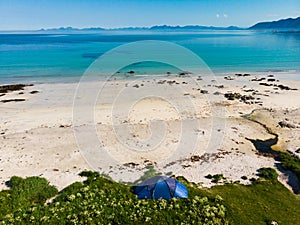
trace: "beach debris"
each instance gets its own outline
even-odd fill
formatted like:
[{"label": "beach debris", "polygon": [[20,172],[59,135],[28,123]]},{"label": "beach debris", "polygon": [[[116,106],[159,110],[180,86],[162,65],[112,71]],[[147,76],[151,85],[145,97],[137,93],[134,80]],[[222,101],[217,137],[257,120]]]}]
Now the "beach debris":
[{"label": "beach debris", "polygon": [[238,73],[234,75],[238,76],[241,77],[241,76],[245,77],[246,76],[252,76],[248,73],[242,74]]},{"label": "beach debris", "polygon": [[287,86],[281,84],[279,85],[273,85],[276,86],[282,90],[299,90],[295,88],[291,88]]},{"label": "beach debris", "polygon": [[271,221],[270,225],[277,225],[279,224],[275,221]]},{"label": "beach debris", "polygon": [[3,103],[12,102],[18,102],[25,101],[25,99],[5,99],[0,101]]},{"label": "beach debris", "polygon": [[234,80],[234,78],[230,76],[225,76],[224,79],[227,80]]},{"label": "beach debris", "polygon": [[273,84],[263,83],[259,83],[259,85],[266,86],[275,86]]},{"label": "beach debris", "polygon": [[273,78],[270,78],[266,80],[269,82],[275,82],[277,80]]},{"label": "beach debris", "polygon": [[36,90],[35,90],[33,91],[31,91],[30,94],[35,94],[40,92]]},{"label": "beach debris", "polygon": [[6,85],[0,86],[0,93],[6,93],[11,91],[15,91],[24,90],[24,87],[29,86],[33,86],[33,84],[9,84],[11,85]]},{"label": "beach debris", "polygon": [[291,88],[287,86],[280,84],[279,85],[270,83],[259,83],[259,85],[266,86],[272,86],[277,87],[282,90],[299,90],[295,88]]},{"label": "beach debris", "polygon": [[177,83],[176,82],[175,80],[171,80],[166,82],[170,85]]},{"label": "beach debris", "polygon": [[165,80],[160,80],[156,83],[159,84],[163,84],[167,81]]},{"label": "beach debris", "polygon": [[274,77],[274,75],[269,75],[266,77]]},{"label": "beach debris", "polygon": [[183,169],[191,167],[191,165],[181,165]]},{"label": "beach debris", "polygon": [[200,93],[204,94],[208,94],[208,91],[206,90],[200,90]]},{"label": "beach debris", "polygon": [[70,125],[64,125],[62,124],[58,127],[61,128],[67,128],[72,126]]},{"label": "beach debris", "polygon": [[262,81],[266,79],[267,78],[253,78],[255,79],[251,79],[251,81]]},{"label": "beach debris", "polygon": [[138,86],[140,85],[136,84],[134,85],[133,86],[133,87],[138,88],[140,87]]},{"label": "beach debris", "polygon": [[281,121],[277,124],[282,128],[296,128],[296,126],[292,124],[288,123],[285,121]]},{"label": "beach debris", "polygon": [[241,101],[247,104],[254,103],[251,101],[250,103],[249,100],[254,100],[255,98],[253,96],[249,95],[242,95],[239,93],[225,93],[224,96],[226,98],[229,100],[236,100],[236,99]]},{"label": "beach debris", "polygon": [[192,157],[191,155],[191,162],[196,162],[201,160],[201,157],[197,155],[193,155]]},{"label": "beach debris", "polygon": [[146,159],[145,161],[144,159],[144,164],[147,166],[152,166],[157,165],[157,162],[151,162],[150,160]]},{"label": "beach debris", "polygon": [[224,96],[226,98],[229,100],[241,99],[239,98],[241,98],[241,94],[239,93],[225,93]]},{"label": "beach debris", "polygon": [[217,91],[212,94],[216,95],[221,95],[222,93]]},{"label": "beach debris", "polygon": [[224,88],[224,85],[215,85],[213,86],[220,89]]},{"label": "beach debris", "polygon": [[179,73],[179,76],[185,76],[193,73],[188,71],[187,71],[183,71]]},{"label": "beach debris", "polygon": [[123,165],[127,167],[135,167],[139,165],[139,164],[132,162],[128,162],[130,163],[124,163]]},{"label": "beach debris", "polygon": [[257,90],[251,89],[245,89],[242,91],[247,92],[255,92]]}]

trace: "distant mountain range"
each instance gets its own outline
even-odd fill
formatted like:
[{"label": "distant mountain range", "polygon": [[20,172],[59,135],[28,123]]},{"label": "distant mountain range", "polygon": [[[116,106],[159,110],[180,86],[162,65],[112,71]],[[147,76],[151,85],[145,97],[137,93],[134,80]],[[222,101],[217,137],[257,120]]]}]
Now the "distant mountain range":
[{"label": "distant mountain range", "polygon": [[235,26],[223,27],[205,26],[195,25],[177,26],[161,25],[149,27],[136,27],[114,28],[109,29],[100,27],[84,28],[62,27],[58,28],[46,29],[37,30],[43,32],[82,32],[113,31],[169,31],[185,31],[218,30],[248,30],[246,29],[253,30],[271,30],[276,31],[285,30],[293,30],[300,31],[300,17],[293,19],[292,18],[279,20],[280,21],[264,22],[260,22],[248,28],[242,28]]},{"label": "distant mountain range", "polygon": [[94,28],[85,28],[79,29],[81,28],[65,27],[46,29],[42,29],[38,31],[89,31],[128,31],[132,30],[159,31],[187,31],[208,30],[243,30],[246,28],[242,28],[235,26],[223,27],[205,26],[195,25],[179,26],[159,25],[160,26],[144,27],[135,27],[115,28],[107,29],[99,27]]},{"label": "distant mountain range", "polygon": [[293,29],[300,30],[300,17],[293,19],[292,18],[277,20],[279,21],[265,22],[261,22],[254,25],[249,28],[250,29],[254,30],[261,29],[270,29],[274,30],[289,29]]}]

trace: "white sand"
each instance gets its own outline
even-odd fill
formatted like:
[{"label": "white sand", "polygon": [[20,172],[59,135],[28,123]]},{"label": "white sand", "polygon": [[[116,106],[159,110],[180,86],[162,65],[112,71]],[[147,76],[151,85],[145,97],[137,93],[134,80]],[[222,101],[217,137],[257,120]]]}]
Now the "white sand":
[{"label": "white sand", "polygon": [[[242,118],[241,115],[248,114],[257,109],[255,119],[271,128],[279,135],[279,143],[274,149],[296,151],[300,146],[300,126],[299,121],[300,111],[300,81],[260,82],[282,84],[299,90],[274,90],[274,86],[262,86],[256,81],[249,81],[255,76],[243,77],[232,76],[235,80],[226,80],[222,77],[203,77],[203,81],[189,78],[167,77],[151,79],[126,80],[89,82],[81,84],[77,90],[77,84],[38,84],[25,88],[23,96],[14,91],[0,97],[0,101],[4,99],[25,98],[25,102],[16,102],[0,103],[1,124],[0,129],[0,186],[5,189],[5,182],[12,176],[43,176],[60,189],[77,180],[83,180],[77,174],[83,170],[91,169],[108,174],[114,179],[127,182],[136,180],[144,173],[146,165],[154,165],[159,172],[185,176],[188,180],[208,186],[214,185],[204,175],[221,173],[230,181],[241,180],[242,183],[250,183],[242,180],[240,176],[256,177],[257,169],[264,167],[274,167],[275,159],[257,155],[252,143],[245,138],[265,140],[273,137],[259,124]],[[246,95],[251,95],[250,89],[256,90],[256,104],[246,104],[237,100],[229,101],[222,94],[236,92]],[[277,123],[283,120],[293,124],[296,128],[281,128]],[[199,161],[191,161],[192,156],[202,157]],[[171,81],[176,80],[177,83],[169,84],[163,80]],[[37,94],[28,94],[33,90],[39,90]],[[199,89],[208,91],[208,94],[200,93]],[[213,95],[217,90],[221,95]],[[136,163],[130,165],[125,163]],[[138,88],[133,86],[138,84]],[[217,87],[221,85],[225,88]]]}]

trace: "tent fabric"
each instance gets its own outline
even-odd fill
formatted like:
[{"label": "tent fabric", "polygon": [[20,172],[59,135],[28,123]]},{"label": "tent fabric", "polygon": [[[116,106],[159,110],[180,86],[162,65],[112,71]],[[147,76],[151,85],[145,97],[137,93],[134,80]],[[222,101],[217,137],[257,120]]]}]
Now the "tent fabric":
[{"label": "tent fabric", "polygon": [[139,199],[158,199],[163,198],[161,199],[181,198],[188,198],[188,191],[185,186],[185,185],[181,183],[175,179],[164,176],[156,176],[146,180],[139,185],[135,187],[134,193],[136,194]]}]

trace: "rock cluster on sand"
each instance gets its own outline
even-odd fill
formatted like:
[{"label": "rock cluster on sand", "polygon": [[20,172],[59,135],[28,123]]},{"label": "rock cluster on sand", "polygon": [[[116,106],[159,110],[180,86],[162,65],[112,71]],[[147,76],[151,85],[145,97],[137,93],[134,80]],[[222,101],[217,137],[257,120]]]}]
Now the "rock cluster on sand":
[{"label": "rock cluster on sand", "polygon": [[0,86],[0,93],[6,93],[11,91],[15,91],[24,90],[24,87],[29,86],[33,86],[33,84],[9,84],[11,85],[6,85]]}]

